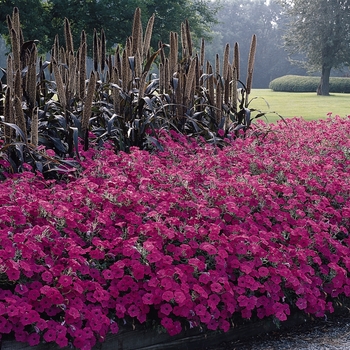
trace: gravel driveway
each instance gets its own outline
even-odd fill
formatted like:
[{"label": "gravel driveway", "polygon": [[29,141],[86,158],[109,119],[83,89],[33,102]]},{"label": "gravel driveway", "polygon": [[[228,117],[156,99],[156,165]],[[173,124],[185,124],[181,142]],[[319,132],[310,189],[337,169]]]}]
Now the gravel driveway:
[{"label": "gravel driveway", "polygon": [[304,349],[313,350],[350,350],[350,315],[331,318],[333,319],[318,321],[311,326],[305,325],[299,326],[292,330],[272,333],[267,335],[257,337],[251,340],[242,342],[233,342],[229,344],[225,344],[212,350],[233,350],[237,349],[242,350],[285,350],[283,349],[300,350]]}]

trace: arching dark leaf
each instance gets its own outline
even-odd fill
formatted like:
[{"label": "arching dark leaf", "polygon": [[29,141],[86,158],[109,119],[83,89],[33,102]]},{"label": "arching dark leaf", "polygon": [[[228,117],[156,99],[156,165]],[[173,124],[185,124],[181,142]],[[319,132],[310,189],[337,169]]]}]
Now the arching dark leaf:
[{"label": "arching dark leaf", "polygon": [[1,123],[10,127],[16,130],[16,133],[22,138],[23,142],[27,143],[27,138],[24,134],[22,130],[15,124],[1,121],[0,122]]}]

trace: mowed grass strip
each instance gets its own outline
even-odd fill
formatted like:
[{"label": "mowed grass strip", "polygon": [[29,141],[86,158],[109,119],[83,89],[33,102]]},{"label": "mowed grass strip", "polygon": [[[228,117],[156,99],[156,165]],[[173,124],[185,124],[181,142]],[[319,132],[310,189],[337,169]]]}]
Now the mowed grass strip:
[{"label": "mowed grass strip", "polygon": [[[350,114],[350,94],[340,93],[331,93],[330,96],[319,96],[315,93],[281,92],[276,92],[270,89],[252,89],[249,100],[253,99],[249,106],[250,109],[257,109],[267,113],[267,122],[274,122],[280,118],[272,112],[276,112],[284,118],[301,117],[306,120],[310,120],[327,118],[327,113],[332,113],[333,116],[338,115],[342,117],[345,117]],[[253,112],[253,116],[257,114]]]}]

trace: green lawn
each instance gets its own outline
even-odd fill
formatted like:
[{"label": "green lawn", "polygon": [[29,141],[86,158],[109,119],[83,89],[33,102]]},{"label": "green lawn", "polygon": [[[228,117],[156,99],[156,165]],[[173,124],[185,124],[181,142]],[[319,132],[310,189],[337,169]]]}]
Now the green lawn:
[{"label": "green lawn", "polygon": [[[332,116],[337,115],[344,117],[350,114],[350,94],[333,93],[329,96],[317,96],[316,92],[314,93],[301,93],[275,92],[269,89],[253,89],[249,99],[256,98],[250,103],[249,108],[252,109],[259,109],[264,112],[270,112],[267,114],[268,122],[275,122],[279,117],[272,112],[275,112],[281,115],[285,118],[302,117],[307,120],[327,118],[327,113],[332,112]],[[253,116],[257,114],[254,112]]]}]

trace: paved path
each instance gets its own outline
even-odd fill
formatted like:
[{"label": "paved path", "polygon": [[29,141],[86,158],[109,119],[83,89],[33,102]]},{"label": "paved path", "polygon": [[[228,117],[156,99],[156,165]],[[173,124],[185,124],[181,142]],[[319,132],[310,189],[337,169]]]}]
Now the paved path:
[{"label": "paved path", "polygon": [[249,341],[241,342],[233,342],[230,344],[225,344],[212,350],[289,350],[350,350],[350,315],[327,320],[317,321],[312,327],[303,325],[289,331],[277,332],[256,338]]}]

